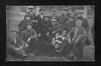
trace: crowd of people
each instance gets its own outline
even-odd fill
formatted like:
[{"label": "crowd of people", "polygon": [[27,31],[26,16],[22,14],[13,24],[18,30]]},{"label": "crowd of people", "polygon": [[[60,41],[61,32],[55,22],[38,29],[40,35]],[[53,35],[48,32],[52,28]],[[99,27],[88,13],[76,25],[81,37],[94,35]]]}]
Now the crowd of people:
[{"label": "crowd of people", "polygon": [[[74,14],[62,14],[61,16],[57,16],[54,11],[51,16],[46,16],[44,15],[45,11],[46,10],[42,8],[38,11],[40,12],[37,16],[34,11],[33,13],[34,9],[35,11],[35,7],[28,7],[29,11],[25,14],[24,18],[18,25],[19,28],[17,32],[16,30],[15,36],[11,37],[13,41],[10,42],[14,42],[10,44],[14,44],[16,45],[15,48],[14,46],[10,46],[10,47],[14,47],[15,50],[18,51],[22,52],[23,55],[26,56],[29,54],[30,55],[37,55],[43,46],[44,48],[45,44],[46,46],[50,46],[54,47],[54,48],[57,53],[61,53],[62,51],[63,55],[64,55],[69,56],[77,58],[81,58],[83,55],[83,46],[88,44],[89,46],[90,42],[87,35],[89,34],[87,32],[88,28],[87,27],[83,27],[82,24],[83,24],[83,20],[81,19],[86,19],[82,16],[77,14],[72,15]],[[84,23],[87,23],[87,19],[86,22]]]}]

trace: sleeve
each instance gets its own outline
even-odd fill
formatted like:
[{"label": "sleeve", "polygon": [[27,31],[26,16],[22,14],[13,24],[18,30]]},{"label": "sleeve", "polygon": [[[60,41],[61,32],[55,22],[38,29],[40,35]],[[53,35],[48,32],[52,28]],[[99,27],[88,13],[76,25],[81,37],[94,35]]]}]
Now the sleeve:
[{"label": "sleeve", "polygon": [[21,21],[18,25],[18,26],[20,29],[24,21]]},{"label": "sleeve", "polygon": [[21,33],[21,39],[24,41],[26,41],[26,33],[28,32],[24,31]]},{"label": "sleeve", "polygon": [[36,30],[34,28],[32,31],[32,35],[37,35]]},{"label": "sleeve", "polygon": [[20,23],[19,24],[18,26],[20,31],[22,31],[27,27],[25,26],[29,23],[24,20]]},{"label": "sleeve", "polygon": [[75,28],[76,27],[72,28],[68,34],[68,37],[71,39],[73,39],[76,35],[75,36],[76,32],[75,30],[77,29]]},{"label": "sleeve", "polygon": [[78,34],[75,41],[77,42],[80,41],[85,41],[87,38],[87,34],[86,30],[82,29],[81,29]]}]

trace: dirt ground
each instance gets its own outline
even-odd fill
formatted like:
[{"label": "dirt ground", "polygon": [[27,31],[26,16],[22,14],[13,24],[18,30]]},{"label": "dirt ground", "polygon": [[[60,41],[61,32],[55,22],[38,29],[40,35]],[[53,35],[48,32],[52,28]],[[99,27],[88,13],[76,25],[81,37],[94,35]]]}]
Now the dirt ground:
[{"label": "dirt ground", "polygon": [[[30,56],[24,60],[20,60],[20,59],[15,59],[11,57],[11,58],[9,59],[9,61],[73,61],[73,60],[69,60],[69,59],[62,56],[62,57],[56,56],[57,55],[49,56],[49,54],[52,54],[52,52],[49,53],[49,51],[48,52],[44,52],[44,53],[43,52],[39,53],[39,55],[36,56]],[[83,54],[83,58],[79,60],[76,60],[76,61],[89,61],[91,62],[96,60],[94,60],[94,49],[90,47],[90,48],[87,46],[84,47],[84,54]],[[51,50],[50,50],[51,51]],[[53,54],[54,54],[54,53]]]}]

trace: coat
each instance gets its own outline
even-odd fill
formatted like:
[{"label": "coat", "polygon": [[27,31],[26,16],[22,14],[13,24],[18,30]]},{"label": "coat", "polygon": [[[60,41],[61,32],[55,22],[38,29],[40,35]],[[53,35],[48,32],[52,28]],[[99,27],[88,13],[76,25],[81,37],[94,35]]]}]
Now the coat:
[{"label": "coat", "polygon": [[25,42],[27,42],[28,38],[34,35],[36,35],[35,30],[31,29],[33,30],[26,30],[28,29],[24,30],[21,34],[21,39]]}]

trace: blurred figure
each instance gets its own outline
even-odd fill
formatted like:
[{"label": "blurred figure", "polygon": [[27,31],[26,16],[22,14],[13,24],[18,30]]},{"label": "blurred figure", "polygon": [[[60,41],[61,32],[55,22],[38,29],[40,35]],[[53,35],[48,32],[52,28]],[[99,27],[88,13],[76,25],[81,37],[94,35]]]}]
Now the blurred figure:
[{"label": "blurred figure", "polygon": [[[81,58],[83,54],[83,50],[84,44],[83,42],[86,36],[87,36],[87,32],[86,31],[82,26],[82,20],[81,19],[77,19],[76,22],[76,26],[73,28],[71,30],[68,34],[70,35],[70,40],[71,40],[73,45],[72,50],[72,54],[76,56],[75,57],[80,59]],[[80,36],[80,40],[79,38]],[[81,42],[81,40],[82,40],[82,41]]]},{"label": "blurred figure", "polygon": [[27,29],[22,32],[21,36],[22,40],[26,42],[27,44],[30,40],[31,39],[37,37],[37,34],[35,30],[31,28],[33,27],[29,24],[28,26],[27,24]]},{"label": "blurred figure", "polygon": [[24,20],[22,20],[18,25],[20,34],[23,33],[21,32],[27,28],[26,26],[30,23],[31,23],[31,16],[27,14],[26,16],[25,14]]},{"label": "blurred figure", "polygon": [[24,44],[20,39],[18,35],[18,30],[16,29],[12,29],[9,34],[10,34],[7,38],[6,51],[7,55],[10,55],[14,57],[15,58],[25,59],[26,57],[25,58],[26,55],[24,49],[23,51],[23,46]]},{"label": "blurred figure", "polygon": [[27,27],[27,29],[23,31],[21,35],[21,39],[27,44],[25,45],[29,48],[27,48],[28,52],[29,53],[33,52],[33,49],[35,49],[36,42],[38,41],[38,36],[35,30],[31,28],[33,27],[31,25],[30,23]]},{"label": "blurred figure", "polygon": [[30,15],[32,18],[33,19],[34,19],[36,15],[35,16],[36,11],[36,7],[34,6],[29,6],[28,8],[28,12],[26,14]]},{"label": "blurred figure", "polygon": [[52,31],[52,33],[55,34],[57,32],[61,31],[61,24],[59,24],[57,16],[56,16],[54,12],[53,15],[51,17]]},{"label": "blurred figure", "polygon": [[[42,26],[42,32],[41,33],[43,37],[43,41],[44,39],[45,41],[49,39],[51,31],[51,26],[52,28],[49,16],[44,16],[44,23],[42,23],[43,28]],[[45,38],[46,36],[46,40]]]},{"label": "blurred figure", "polygon": [[40,13],[41,14],[37,15],[38,22],[40,22],[40,19],[41,21],[44,17],[45,10],[41,8],[39,11]]},{"label": "blurred figure", "polygon": [[37,24],[37,31],[39,35],[42,31],[41,31],[43,27],[42,26],[43,22],[44,24],[44,20],[43,17],[44,19],[44,14],[45,10],[43,9],[41,9],[39,10],[40,14],[36,16]]},{"label": "blurred figure", "polygon": [[53,26],[54,25],[56,24],[58,20],[57,21],[57,17],[54,12],[52,16],[50,16],[50,20]]},{"label": "blurred figure", "polygon": [[[56,48],[57,46],[56,51],[58,52],[61,52],[63,48],[63,44],[65,44],[63,42],[65,38],[63,34],[64,32],[63,30],[62,34],[57,33],[56,36],[56,43],[57,41]],[[58,44],[59,45],[57,45],[57,44]]]},{"label": "blurred figure", "polygon": [[11,29],[9,34],[9,38],[12,43],[10,44],[17,45],[18,37],[19,37],[18,34],[18,30],[16,29]]}]

